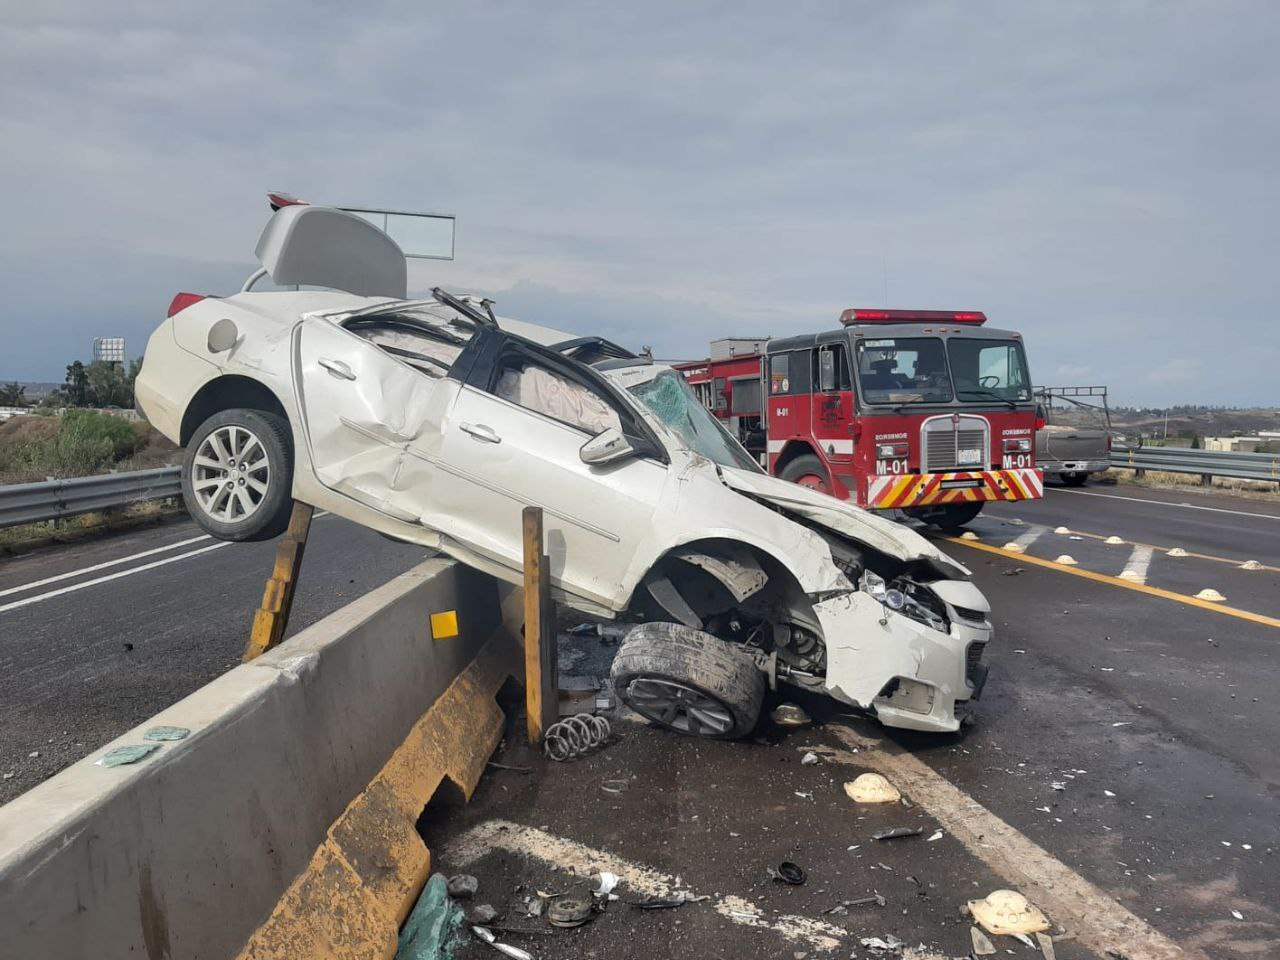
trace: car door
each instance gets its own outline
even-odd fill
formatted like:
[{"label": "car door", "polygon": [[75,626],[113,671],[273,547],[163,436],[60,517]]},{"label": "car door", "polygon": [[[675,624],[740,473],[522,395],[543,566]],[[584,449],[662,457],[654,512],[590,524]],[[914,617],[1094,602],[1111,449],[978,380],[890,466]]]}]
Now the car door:
[{"label": "car door", "polygon": [[[441,481],[436,507],[459,518],[457,535],[480,554],[519,570],[522,564],[521,511],[527,505],[542,506],[552,583],[565,591],[606,606],[620,605],[625,574],[650,532],[651,520],[668,479],[664,452],[633,410],[593,371],[526,342],[508,338],[495,351],[491,362],[479,362],[459,390],[444,431],[441,459],[449,476]],[[629,437],[639,431],[651,438],[650,456],[635,456],[608,465],[589,465],[580,458],[581,446],[607,426],[618,424]]]},{"label": "car door", "polygon": [[441,515],[430,507],[440,473],[434,463],[441,446],[441,428],[459,385],[446,377],[453,361],[462,352],[466,343],[436,342],[429,324],[416,325],[411,316],[364,316],[345,325],[327,318],[305,318],[296,330],[295,375],[306,440],[315,474],[320,483],[395,518],[421,524],[424,514]]}]

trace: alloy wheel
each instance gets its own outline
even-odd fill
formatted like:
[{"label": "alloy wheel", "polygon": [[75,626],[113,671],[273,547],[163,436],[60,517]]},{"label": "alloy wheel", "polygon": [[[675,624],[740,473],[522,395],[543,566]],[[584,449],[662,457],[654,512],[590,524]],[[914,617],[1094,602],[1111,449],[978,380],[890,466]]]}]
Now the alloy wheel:
[{"label": "alloy wheel", "polygon": [[214,430],[200,443],[193,461],[191,483],[199,508],[213,519],[225,523],[236,523],[249,517],[260,507],[269,490],[271,465],[266,449],[256,434],[242,425],[225,425]]}]

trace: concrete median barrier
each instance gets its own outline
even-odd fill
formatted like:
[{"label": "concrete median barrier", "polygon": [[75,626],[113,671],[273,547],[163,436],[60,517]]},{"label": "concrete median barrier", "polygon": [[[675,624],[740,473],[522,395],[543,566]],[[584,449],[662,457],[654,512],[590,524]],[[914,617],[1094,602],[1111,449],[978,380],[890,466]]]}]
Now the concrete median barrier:
[{"label": "concrete median barrier", "polygon": [[[514,636],[503,624],[503,609],[513,609],[507,588],[467,567],[432,559],[321,621],[249,664],[241,665],[0,810],[0,958],[140,957],[144,959],[393,956],[397,931],[427,876],[429,857],[414,824],[442,781],[469,797],[501,732],[503,718],[494,694],[520,662]],[[148,743],[144,731],[160,725],[190,729],[188,738],[164,744],[136,764],[111,767],[99,763],[111,748]]]}]

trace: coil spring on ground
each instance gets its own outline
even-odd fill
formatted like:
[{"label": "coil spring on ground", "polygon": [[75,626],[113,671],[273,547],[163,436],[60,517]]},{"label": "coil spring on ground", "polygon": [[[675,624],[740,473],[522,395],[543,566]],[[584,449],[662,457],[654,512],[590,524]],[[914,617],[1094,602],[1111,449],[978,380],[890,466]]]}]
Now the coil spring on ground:
[{"label": "coil spring on ground", "polygon": [[611,729],[607,718],[581,713],[551,725],[544,734],[543,746],[545,755],[554,761],[563,761],[577,757],[602,745],[610,737]]}]

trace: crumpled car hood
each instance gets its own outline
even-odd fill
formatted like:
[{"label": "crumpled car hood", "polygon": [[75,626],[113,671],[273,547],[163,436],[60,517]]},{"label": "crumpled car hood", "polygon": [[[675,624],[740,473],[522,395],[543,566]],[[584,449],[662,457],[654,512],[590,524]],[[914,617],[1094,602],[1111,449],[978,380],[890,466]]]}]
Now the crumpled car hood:
[{"label": "crumpled car hood", "polygon": [[904,562],[929,561],[944,575],[963,578],[970,576],[970,571],[942,552],[932,543],[908,527],[809,488],[765,474],[721,467],[721,477],[729,487],[748,496],[767,502],[787,512],[826,527],[832,531],[862,543]]}]

